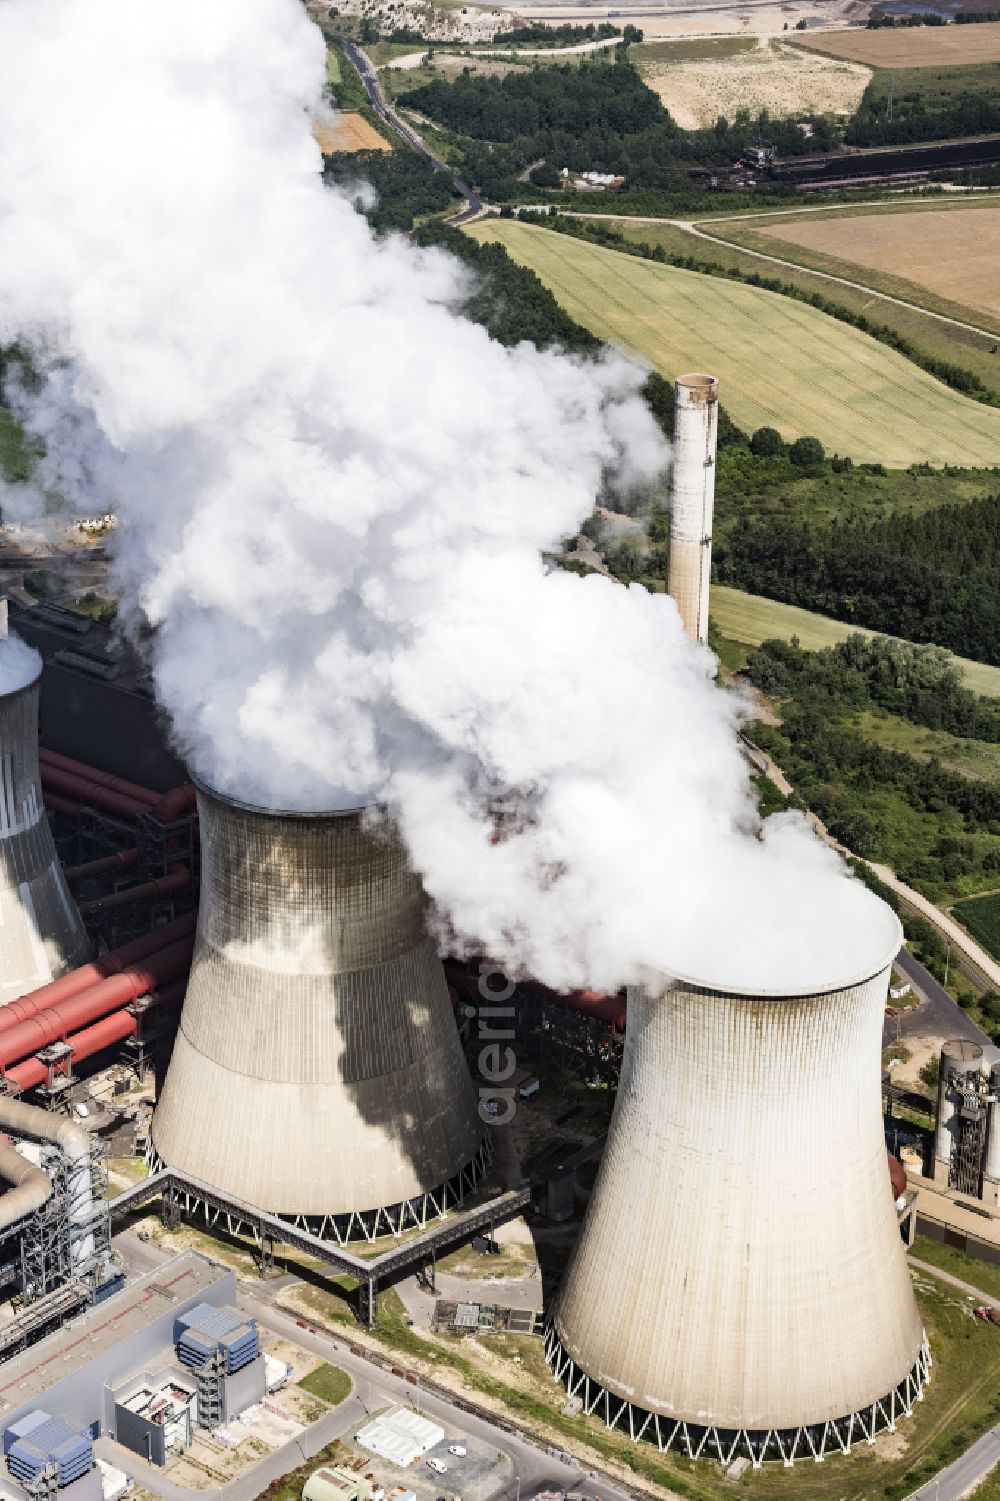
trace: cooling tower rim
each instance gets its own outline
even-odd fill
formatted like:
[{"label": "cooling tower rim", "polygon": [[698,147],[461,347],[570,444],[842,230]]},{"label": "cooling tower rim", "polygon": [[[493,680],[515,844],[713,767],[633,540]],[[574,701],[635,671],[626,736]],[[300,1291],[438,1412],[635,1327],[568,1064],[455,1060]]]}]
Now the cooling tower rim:
[{"label": "cooling tower rim", "polygon": [[312,810],[278,808],[244,800],[216,788],[204,778],[189,770],[189,776],[199,793],[224,806],[278,820],[319,821],[331,821],[342,818],[354,818],[368,810],[382,812],[386,806],[374,800],[364,800],[345,808]]},{"label": "cooling tower rim", "polygon": [[709,966],[703,973],[682,973],[671,967],[649,968],[650,981],[645,982],[643,987],[652,994],[661,981],[660,996],[677,987],[738,999],[768,999],[781,1000],[806,999],[833,994],[854,988],[874,979],[891,965],[903,943],[903,930],[898,916],[886,905],[886,935],[881,957],[869,959],[861,969],[846,968],[823,979],[802,984],[772,985],[735,985],[722,975],[709,973]]},{"label": "cooling tower rim", "polygon": [[0,694],[0,703],[7,702],[26,693],[37,686],[41,677],[44,665],[43,661],[39,659],[36,671],[23,683],[18,686]]}]

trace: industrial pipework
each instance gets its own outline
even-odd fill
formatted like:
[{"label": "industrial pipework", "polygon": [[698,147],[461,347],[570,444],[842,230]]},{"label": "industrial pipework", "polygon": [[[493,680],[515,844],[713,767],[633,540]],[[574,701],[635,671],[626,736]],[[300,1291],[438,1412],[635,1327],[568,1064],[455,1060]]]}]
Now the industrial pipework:
[{"label": "industrial pipework", "polygon": [[[69,1245],[69,1267],[72,1272],[78,1272],[93,1262],[95,1251],[94,1221],[95,1209],[91,1168],[91,1140],[87,1132],[69,1120],[54,1115],[49,1111],[0,1096],[0,1129],[54,1150],[62,1160],[65,1172]],[[24,1214],[44,1204],[53,1191],[50,1176],[43,1172],[50,1193],[41,1198],[41,1183],[26,1175],[21,1178],[21,1188],[29,1191],[39,1202],[24,1209]],[[10,1195],[0,1198],[0,1216]]]},{"label": "industrial pipework", "polygon": [[[88,941],[61,870],[44,809],[40,785],[37,735],[40,667],[32,680],[0,697],[0,927],[4,936],[0,949],[0,1007],[83,962],[89,951]],[[0,611],[0,636],[6,636],[5,600]]]},{"label": "industrial pipework", "polygon": [[933,1170],[935,1184],[980,1198],[994,1207],[1000,1206],[1000,1050],[962,1038],[945,1042],[940,1056]]},{"label": "industrial pipework", "polygon": [[667,591],[675,601],[687,634],[696,641],[707,643],[718,416],[718,379],[707,374],[684,374],[675,381],[674,427]]},{"label": "industrial pipework", "polygon": [[288,813],[250,806],[199,786],[202,872],[198,929],[190,980],[165,1085],[152,1121],[152,1159],[272,1214],[279,1214],[337,1241],[401,1232],[445,1211],[471,1191],[486,1165],[485,1135],[451,1009],[442,965],[424,927],[426,898],[394,825],[375,808],[319,813]]},{"label": "industrial pipework", "polygon": [[843,972],[818,993],[736,992],[702,976],[629,989],[625,1050],[615,1113],[585,1222],[557,1297],[545,1344],[550,1365],[586,1410],[640,1438],[728,1464],[738,1455],[791,1462],[868,1440],[910,1411],[928,1375],[929,1356],[907,1269],[886,1163],[880,1096],[880,1038],[890,967],[900,943],[900,923],[886,906],[883,960],[873,972],[851,974],[848,944]]}]

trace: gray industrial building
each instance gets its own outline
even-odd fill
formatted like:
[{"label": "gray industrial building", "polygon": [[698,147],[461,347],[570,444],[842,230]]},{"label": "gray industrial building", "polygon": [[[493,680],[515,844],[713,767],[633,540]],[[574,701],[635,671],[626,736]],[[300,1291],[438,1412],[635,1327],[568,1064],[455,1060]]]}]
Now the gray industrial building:
[{"label": "gray industrial building", "polygon": [[[199,1374],[176,1363],[174,1351],[185,1316],[202,1304],[221,1311],[236,1298],[234,1272],[190,1250],[132,1282],[125,1290],[86,1311],[79,1319],[0,1366],[0,1438],[37,1409],[61,1419],[93,1437],[107,1434],[154,1463],[163,1463],[158,1446],[165,1437],[165,1425],[126,1405],[141,1392],[144,1380],[152,1389],[159,1375],[196,1394]],[[263,1395],[263,1357],[259,1355],[242,1368],[226,1396],[223,1412],[231,1416]]]}]

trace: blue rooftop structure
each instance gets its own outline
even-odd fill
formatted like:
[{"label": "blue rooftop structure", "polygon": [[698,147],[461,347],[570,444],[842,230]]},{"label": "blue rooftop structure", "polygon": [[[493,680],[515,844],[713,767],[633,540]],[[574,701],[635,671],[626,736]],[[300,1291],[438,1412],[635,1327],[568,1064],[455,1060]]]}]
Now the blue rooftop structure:
[{"label": "blue rooftop structure", "polygon": [[223,1355],[226,1375],[234,1373],[255,1359],[259,1352],[259,1338],[256,1320],[245,1318],[233,1310],[203,1303],[194,1307],[178,1319],[180,1333],[177,1338],[177,1352],[181,1361],[190,1367],[199,1368],[211,1362],[217,1354]]},{"label": "blue rooftop structure", "polygon": [[34,1410],[5,1430],[4,1439],[8,1470],[12,1477],[24,1484],[34,1481],[49,1466],[55,1466],[58,1487],[63,1488],[78,1479],[93,1467],[93,1446],[91,1438],[62,1419],[53,1417],[41,1410]]}]

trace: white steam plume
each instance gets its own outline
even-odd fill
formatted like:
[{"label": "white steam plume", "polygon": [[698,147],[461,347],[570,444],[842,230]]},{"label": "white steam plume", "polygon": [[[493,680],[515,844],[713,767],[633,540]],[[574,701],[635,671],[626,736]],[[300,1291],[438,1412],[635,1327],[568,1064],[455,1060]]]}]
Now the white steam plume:
[{"label": "white steam plume", "polygon": [[16,635],[0,636],[0,697],[15,692],[33,681],[38,675],[41,669],[41,659],[37,651]]},{"label": "white steam plume", "polygon": [[[391,239],[377,243],[345,197],[323,189],[309,123],[324,76],[323,43],[294,0],[6,0],[0,7],[0,343],[21,338],[48,379],[16,400],[48,451],[38,487],[58,487],[76,508],[119,513],[117,569],[129,621],[157,626],[153,657],[158,692],[193,768],[218,788],[273,807],[322,808],[379,797],[396,808],[416,863],[454,936],[558,986],[619,984],[649,965],[750,985],[823,983],[880,961],[891,933],[884,909],[848,879],[797,817],[771,821],[762,842],[735,734],[741,705],[713,685],[710,654],[686,643],[671,601],[606,581],[546,571],[541,554],[578,530],[611,471],[622,489],[651,483],[666,455],[637,390],[643,372],[616,354],[590,364],[526,347],[506,351],[455,312],[467,282],[452,259]],[[493,840],[497,802],[509,809],[501,839]]]}]

